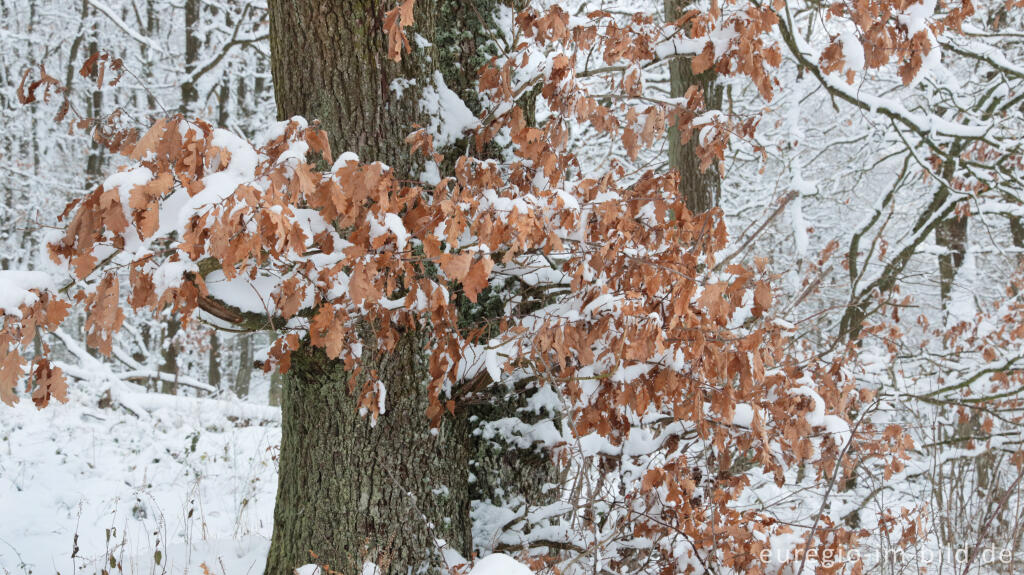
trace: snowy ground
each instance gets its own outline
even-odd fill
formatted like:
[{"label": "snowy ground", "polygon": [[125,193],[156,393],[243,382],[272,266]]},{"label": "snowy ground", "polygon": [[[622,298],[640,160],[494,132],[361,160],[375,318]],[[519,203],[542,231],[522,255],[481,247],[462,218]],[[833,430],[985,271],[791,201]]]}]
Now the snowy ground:
[{"label": "snowy ground", "polygon": [[137,393],[127,389],[117,395],[140,415],[98,407],[100,396],[74,391],[69,403],[38,411],[25,399],[14,409],[0,404],[0,574],[98,573],[105,565],[111,573],[203,573],[202,563],[215,575],[262,573],[271,530],[276,478],[275,456],[280,437],[278,412],[274,408],[234,401],[203,400]]},{"label": "snowy ground", "polygon": [[[241,575],[262,574],[269,545],[277,477],[275,460],[280,438],[278,409],[239,401],[186,398],[143,392],[140,388],[120,383],[112,390],[118,403],[128,408],[100,408],[104,396],[73,387],[67,405],[54,404],[40,412],[26,399],[13,408],[0,404],[0,575],[99,574],[103,568],[113,575]],[[494,554],[477,561],[469,575],[532,575],[528,567],[505,555]],[[320,570],[311,565],[299,570],[302,574],[317,574]],[[463,565],[466,560],[459,557],[449,560],[452,565]]]}]

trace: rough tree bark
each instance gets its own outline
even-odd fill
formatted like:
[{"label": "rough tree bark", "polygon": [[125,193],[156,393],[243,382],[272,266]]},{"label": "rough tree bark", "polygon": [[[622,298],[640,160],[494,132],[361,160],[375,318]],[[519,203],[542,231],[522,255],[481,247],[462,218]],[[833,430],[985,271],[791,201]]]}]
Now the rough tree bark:
[{"label": "rough tree bark", "polygon": [[[685,144],[681,143],[678,129],[671,127],[668,132],[670,166],[678,171],[680,176],[679,191],[687,207],[694,213],[704,212],[718,205],[721,191],[721,182],[716,161],[706,170],[700,170],[700,161],[696,152],[697,137],[696,132]],[[722,88],[716,82],[716,74],[712,68],[700,74],[693,74],[691,58],[677,57],[669,63],[670,77],[670,93],[673,98],[683,97],[690,86],[696,86],[703,94],[707,109],[720,109],[722,104]],[[681,17],[693,0],[665,0],[664,7],[667,21],[674,21]]]},{"label": "rough tree bark", "polygon": [[[273,0],[269,3],[270,25],[271,67],[279,119],[298,115],[318,120],[327,132],[332,151],[353,151],[366,161],[381,160],[401,174],[412,174],[414,163],[404,139],[415,122],[425,120],[418,104],[422,88],[430,79],[434,64],[426,55],[437,52],[435,47],[419,48],[396,63],[387,58],[387,38],[383,24],[384,14],[394,3],[378,0]],[[415,8],[416,23],[410,34],[410,42],[417,33],[428,39],[433,37],[435,3],[431,0],[419,0]],[[416,84],[404,85],[397,91],[395,81],[415,80]]]},{"label": "rough tree bark", "polygon": [[[366,560],[380,565],[382,573],[439,572],[435,540],[444,539],[455,550],[468,554],[470,543],[468,468],[469,430],[463,418],[447,417],[435,437],[426,418],[425,333],[405,333],[395,350],[381,354],[372,341],[372,330],[364,330],[364,364],[378,364],[378,376],[387,389],[386,411],[375,424],[358,414],[343,365],[306,345],[293,355],[292,366],[283,379],[283,422],[274,531],[265,573],[273,575],[291,574],[294,567],[312,562],[327,564],[340,573],[360,573]],[[381,22],[393,3],[376,0],[270,0],[269,4],[272,72],[279,119],[298,115],[318,119],[328,134],[333,152],[353,151],[366,161],[380,160],[404,176],[418,174],[416,162],[408,153],[404,139],[414,124],[427,124],[418,104],[422,87],[429,82],[437,62],[437,46],[419,48],[396,63],[387,59],[387,38]],[[416,2],[416,24],[409,34],[435,40],[436,3],[430,0]],[[394,91],[394,80],[415,80]]]},{"label": "rough tree bark", "polygon": [[328,359],[321,350],[305,347],[292,355],[292,368],[285,374],[282,413],[283,429],[279,465],[279,482],[272,543],[266,573],[276,575],[291,574],[294,567],[311,562],[326,564],[339,573],[360,573],[365,562],[377,563],[382,573],[441,573],[435,540],[442,539],[458,551],[466,552],[470,541],[467,469],[469,461],[466,420],[445,418],[436,437],[431,433],[425,413],[427,372],[419,333],[406,334],[391,353],[366,350],[363,360],[377,365],[379,377],[388,388],[387,410],[376,423],[358,414],[355,396],[349,392],[348,375],[341,363]]}]

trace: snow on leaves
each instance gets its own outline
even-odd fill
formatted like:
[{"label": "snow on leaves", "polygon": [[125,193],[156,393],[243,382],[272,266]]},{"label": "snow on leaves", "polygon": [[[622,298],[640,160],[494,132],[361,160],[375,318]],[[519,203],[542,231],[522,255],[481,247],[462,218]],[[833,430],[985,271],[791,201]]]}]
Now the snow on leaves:
[{"label": "snow on leaves", "polygon": [[853,32],[848,29],[834,36],[831,43],[821,52],[819,63],[823,72],[844,71],[848,82],[853,83],[856,71],[878,69],[894,61],[899,62],[898,73],[904,85],[909,85],[917,76],[931,51],[937,48],[935,38],[947,28],[959,30],[964,20],[975,12],[970,0],[964,1],[941,18],[934,17],[935,3],[926,1],[858,0],[850,3],[837,2],[830,5],[825,15],[828,20],[844,20],[853,27]]},{"label": "snow on leaves", "polygon": [[[362,352],[370,325],[376,345],[390,350],[407,330],[429,327],[429,417],[436,422],[459,404],[465,386],[517,371],[555,388],[566,398],[576,435],[602,437],[610,447],[629,443],[637,417],[666,417],[666,446],[692,434],[715,446],[721,458],[742,451],[780,479],[788,465],[836,451],[831,442],[810,442],[821,421],[804,417],[819,405],[790,392],[803,372],[785,365],[785,332],[767,319],[771,300],[768,275],[733,264],[715,272],[716,255],[726,246],[725,226],[717,212],[692,215],[677,195],[675,175],[648,172],[625,184],[621,166],[579,180],[568,167],[576,164],[556,121],[542,128],[530,127],[515,109],[504,119],[520,156],[506,164],[463,156],[453,175],[432,188],[396,178],[389,168],[344,154],[325,172],[304,161],[312,153],[330,159],[321,133],[298,118],[274,127],[269,142],[259,147],[202,123],[170,118],[153,126],[127,153],[138,158],[74,206],[64,237],[51,245],[52,256],[90,286],[76,296],[87,305],[87,342],[106,354],[124,317],[120,301],[134,308],[172,309],[185,320],[200,315],[244,329],[275,329],[281,333],[269,356],[283,370],[304,338],[366,377],[352,377],[353,390],[369,415],[380,417],[379,384]],[[659,509],[657,521],[676,524],[698,536],[707,525],[691,515],[709,504],[723,517],[732,517],[727,504],[743,487],[737,482],[723,500],[695,499],[696,481],[684,451],[673,451],[646,481],[648,488],[677,507]],[[506,311],[498,325],[465,325],[460,319],[460,298],[479,303],[488,289]],[[634,517],[637,531],[655,530],[655,524]],[[849,403],[849,390],[822,394]],[[739,409],[752,414],[733,428]],[[49,382],[45,364],[37,379]],[[736,545],[749,536],[736,531]],[[128,269],[126,284],[118,270]]]},{"label": "snow on leaves", "polygon": [[[145,134],[110,134],[109,147],[130,162],[65,212],[65,234],[50,245],[51,257],[77,277],[89,344],[108,354],[127,307],[164,311],[237,329],[277,331],[267,368],[289,369],[291,352],[309,343],[353,370],[352,385],[368,415],[381,416],[383,388],[364,352],[368,330],[381,352],[392,350],[410,329],[429,332],[428,417],[435,423],[493,380],[508,378],[558,390],[572,436],[552,438],[553,446],[588,440],[588,457],[608,457],[607,465],[644,467],[634,513],[620,518],[624,531],[660,542],[667,566],[678,558],[669,543],[674,533],[683,533],[698,553],[727,548],[726,564],[738,571],[756,573],[764,534],[786,531],[768,517],[731,507],[750,480],[743,472],[708,479],[692,455],[694,444],[709,446],[715,469],[729,470],[742,457],[782,484],[786,468],[812,462],[822,478],[844,463],[839,450],[857,438],[841,415],[863,410],[871,398],[859,392],[838,364],[799,363],[787,356],[789,333],[771,318],[772,295],[768,270],[717,264],[727,240],[721,213],[691,214],[678,194],[678,174],[628,169],[616,161],[585,172],[569,143],[572,122],[618,138],[628,158],[662,144],[668,126],[677,126],[683,139],[698,137],[702,165],[722,164],[729,136],[751,136],[758,122],[708,110],[696,87],[674,101],[643,97],[643,69],[662,59],[691,55],[694,70],[747,75],[767,100],[777,87],[769,72],[782,60],[772,32],[780,25],[778,3],[687,12],[665,29],[641,13],[627,20],[600,11],[573,18],[556,4],[545,12],[526,10],[515,19],[526,40],[480,70],[480,89],[488,105],[473,136],[480,149],[500,135],[511,143],[511,154],[501,162],[467,153],[433,186],[411,181],[381,163],[345,152],[334,162],[325,134],[299,117],[273,126],[260,146],[202,122],[173,117],[158,120]],[[0,393],[10,402],[25,362],[16,350],[34,328],[19,317],[54,328],[66,308],[45,293],[19,316],[5,315],[6,355],[0,369]],[[412,50],[404,30],[413,24],[414,0],[404,0],[385,16],[389,59]],[[40,405],[63,394],[58,373],[41,356],[33,370]],[[517,101],[535,86],[550,113],[545,123],[533,124]],[[898,431],[859,445],[864,456],[882,456],[891,444],[905,454],[905,440]],[[421,130],[408,137],[411,152],[439,163],[431,134]],[[923,28],[893,40],[903,47],[893,53],[911,64],[926,48],[912,43]],[[851,541],[853,534],[833,527],[810,544],[829,546]],[[850,66],[853,49],[824,51],[822,66]],[[467,322],[463,310],[486,305],[502,310],[501,316]],[[605,69],[584,69],[578,56],[598,53]],[[541,50],[550,57],[537,69],[529,63]],[[876,67],[878,55],[865,52],[866,68]],[[641,428],[658,439],[637,440]]]},{"label": "snow on leaves", "polygon": [[[18,401],[16,389],[21,380],[25,379],[25,391],[30,392],[33,402],[39,407],[45,407],[52,397],[62,402],[66,401],[67,387],[60,369],[52,365],[45,356],[46,344],[41,344],[45,355],[34,357],[29,365],[24,352],[36,341],[38,328],[49,331],[55,330],[67,315],[69,304],[56,297],[48,275],[41,272],[0,271],[0,320],[2,324],[0,331],[0,402],[10,405]],[[25,378],[27,366],[29,377]]]}]

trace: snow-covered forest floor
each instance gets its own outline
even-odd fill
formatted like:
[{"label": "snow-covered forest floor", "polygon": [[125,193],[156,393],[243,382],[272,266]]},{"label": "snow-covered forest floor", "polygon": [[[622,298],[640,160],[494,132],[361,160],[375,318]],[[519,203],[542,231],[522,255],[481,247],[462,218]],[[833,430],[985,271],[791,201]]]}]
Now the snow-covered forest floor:
[{"label": "snow-covered forest floor", "polygon": [[213,575],[261,573],[269,544],[277,475],[275,459],[280,436],[278,409],[236,400],[213,400],[122,392],[120,400],[136,405],[139,413],[101,407],[105,396],[76,387],[70,402],[39,411],[27,401],[3,411],[0,432],[0,574],[98,573],[105,567],[110,573],[203,573],[203,563]]}]

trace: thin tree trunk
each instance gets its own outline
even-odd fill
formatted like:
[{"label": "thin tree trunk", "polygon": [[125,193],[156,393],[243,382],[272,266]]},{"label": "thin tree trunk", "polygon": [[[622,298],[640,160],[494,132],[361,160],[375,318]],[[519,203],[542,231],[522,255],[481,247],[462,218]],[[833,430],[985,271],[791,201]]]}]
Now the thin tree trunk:
[{"label": "thin tree trunk", "polygon": [[[968,237],[968,218],[954,212],[952,216],[942,222],[936,227],[935,234],[936,245],[946,249],[938,257],[940,280],[940,298],[943,310],[947,311],[957,273],[962,265],[965,257]],[[954,142],[949,155],[943,164],[942,177],[947,182],[951,180],[955,172],[962,146],[961,142]],[[941,191],[944,200],[949,194],[949,190],[944,185]]]},{"label": "thin tree trunk", "polygon": [[257,76],[254,80],[253,95],[253,106],[258,108],[263,102],[267,90],[265,77],[261,76]]},{"label": "thin tree trunk", "polygon": [[270,380],[268,396],[268,404],[271,406],[278,407],[282,405],[283,385],[283,377],[281,373],[275,370],[270,375]]},{"label": "thin tree trunk", "polygon": [[[104,149],[96,139],[91,139],[87,159],[85,185],[86,189],[91,189],[100,184],[103,179]],[[96,85],[97,70],[94,66],[89,76],[91,87],[86,100],[86,116],[93,124],[93,130],[99,129],[98,124],[102,121],[103,93]],[[88,34],[89,41],[86,46],[87,56],[96,53],[99,49],[97,42],[98,28],[96,22],[95,10],[90,8],[87,0],[83,0],[82,13],[83,20],[91,19],[92,23],[88,26],[89,30],[83,34]],[[89,354],[99,357],[98,350],[87,345],[86,349]],[[75,66],[73,62],[69,62],[69,66]],[[82,26],[84,31],[86,26]],[[74,50],[77,46],[72,46]]]},{"label": "thin tree trunk", "polygon": [[220,338],[215,330],[210,335],[210,346],[208,360],[208,382],[211,387],[219,390],[221,385],[221,373],[220,364],[221,360],[220,347]]},{"label": "thin tree trunk", "polygon": [[[189,77],[194,70],[199,57],[200,44],[198,35],[198,29],[200,14],[200,0],[185,0],[184,8],[185,16],[185,73],[186,77],[181,86],[181,100],[179,104],[179,112],[186,115],[194,112],[194,106],[198,98],[198,92]],[[174,316],[165,321],[165,330],[167,341],[164,342],[162,354],[163,362],[160,370],[175,375],[174,381],[162,381],[161,388],[162,393],[176,394],[178,389],[177,378],[179,371],[178,360],[179,350],[174,338],[181,326],[180,321]]]},{"label": "thin tree trunk", "polygon": [[239,364],[237,373],[233,383],[233,390],[236,396],[243,399],[247,398],[249,394],[254,361],[253,354],[253,336],[250,334],[243,334],[238,336],[236,340],[238,344],[239,352]]},{"label": "thin tree trunk", "polygon": [[179,351],[176,336],[180,329],[181,325],[179,319],[173,318],[165,321],[165,328],[164,339],[162,343],[162,356],[163,362],[161,366],[161,372],[175,375],[173,380],[162,380],[161,385],[161,392],[168,394],[176,394],[178,387],[177,383],[178,373],[178,357]]},{"label": "thin tree trunk", "polygon": [[[1008,217],[1011,233],[1012,245],[1016,248],[1024,250],[1024,220],[1019,216],[1010,216]],[[1024,260],[1024,252],[1018,252],[1018,260]]]},{"label": "thin tree trunk", "polygon": [[[104,148],[94,138],[90,145],[90,150],[87,161],[86,178],[87,188],[91,188],[99,184],[103,180],[104,164]],[[95,83],[98,72],[95,66],[89,76],[92,86],[87,103],[88,117],[96,124],[102,121],[103,97],[102,90]],[[94,20],[90,34],[90,40],[87,46],[88,55],[96,53],[99,49],[97,41],[98,30]],[[93,9],[92,16],[95,21],[95,13]],[[93,128],[98,130],[98,125]]]},{"label": "thin tree trunk", "polygon": [[251,122],[247,121],[252,115],[249,102],[249,88],[248,84],[249,78],[244,76],[239,76],[236,81],[235,96],[237,113],[239,116],[241,129],[246,137],[251,139],[252,135],[251,130]]},{"label": "thin tree trunk", "polygon": [[230,86],[229,82],[226,78],[221,84],[218,93],[218,126],[222,128],[227,128],[227,124],[229,116],[230,96]]},{"label": "thin tree trunk", "polygon": [[[144,73],[146,80],[146,94],[147,110],[149,114],[153,114],[157,107],[157,102],[152,92],[153,80],[153,58],[152,51],[149,46],[142,46],[142,54],[144,65]],[[158,29],[159,20],[155,12],[155,4],[154,0],[147,0],[146,7],[146,32],[147,36],[151,41],[156,42],[156,33]]]},{"label": "thin tree trunk", "polygon": [[[230,113],[230,105],[231,77],[234,75],[233,66],[228,66],[223,75],[219,86],[217,100],[218,98],[218,127],[226,129]],[[230,28],[235,24],[229,11],[225,15],[225,23]]]},{"label": "thin tree trunk", "polygon": [[185,18],[185,64],[184,69],[185,77],[181,85],[181,93],[180,112],[187,115],[195,112],[194,105],[198,101],[199,95],[192,76],[196,69],[201,43],[199,35],[200,13],[201,4],[200,0],[185,0],[184,6]]},{"label": "thin tree trunk", "polygon": [[[685,144],[681,142],[679,130],[673,125],[668,129],[670,166],[680,172],[679,191],[687,207],[694,213],[704,212],[718,205],[720,200],[721,182],[717,162],[713,162],[706,170],[700,170],[700,161],[696,153],[698,139],[696,131]],[[690,58],[679,57],[669,62],[670,78],[670,93],[673,98],[683,97],[691,86],[695,86],[702,91],[707,110],[721,109],[723,90],[716,82],[716,74],[712,68],[700,74],[694,74]],[[667,20],[674,21],[683,15],[692,0],[665,0],[664,6]]]},{"label": "thin tree trunk", "polygon": [[938,256],[940,279],[940,298],[944,309],[948,308],[957,273],[962,265],[965,257],[968,231],[968,218],[955,216],[942,222],[936,229],[936,244],[946,250]]}]

